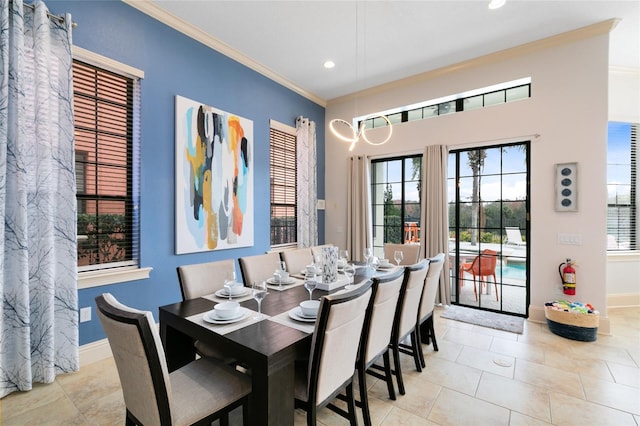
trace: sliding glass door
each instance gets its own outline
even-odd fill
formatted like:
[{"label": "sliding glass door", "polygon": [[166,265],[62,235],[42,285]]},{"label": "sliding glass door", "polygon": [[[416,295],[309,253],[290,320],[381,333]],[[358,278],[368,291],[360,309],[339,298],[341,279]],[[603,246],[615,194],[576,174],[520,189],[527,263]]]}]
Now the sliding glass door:
[{"label": "sliding glass door", "polygon": [[452,303],[471,307],[523,316],[528,316],[529,294],[529,255],[528,244],[530,240],[529,213],[529,141],[513,144],[452,151],[449,158],[448,185]]}]

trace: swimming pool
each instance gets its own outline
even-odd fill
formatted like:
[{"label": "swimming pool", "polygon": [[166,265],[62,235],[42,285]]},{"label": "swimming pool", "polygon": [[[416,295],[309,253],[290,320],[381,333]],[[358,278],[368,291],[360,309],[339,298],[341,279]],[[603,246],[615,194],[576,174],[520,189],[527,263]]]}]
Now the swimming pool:
[{"label": "swimming pool", "polygon": [[526,263],[508,263],[504,266],[496,268],[496,272],[503,278],[508,278],[522,280],[526,280]]}]

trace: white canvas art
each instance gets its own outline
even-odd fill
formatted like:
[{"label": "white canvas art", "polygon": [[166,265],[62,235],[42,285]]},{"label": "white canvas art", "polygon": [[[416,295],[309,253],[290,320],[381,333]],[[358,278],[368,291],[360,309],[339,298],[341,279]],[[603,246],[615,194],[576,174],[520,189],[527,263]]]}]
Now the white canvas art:
[{"label": "white canvas art", "polygon": [[252,246],[254,242],[254,198],[253,121],[180,96],[176,96],[176,253],[180,254]]}]

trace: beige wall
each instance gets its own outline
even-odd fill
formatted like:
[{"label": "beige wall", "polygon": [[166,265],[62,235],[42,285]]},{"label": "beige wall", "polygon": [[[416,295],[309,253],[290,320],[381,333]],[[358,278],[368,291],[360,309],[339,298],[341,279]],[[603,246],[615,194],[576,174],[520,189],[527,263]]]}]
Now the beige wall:
[{"label": "beige wall", "polygon": [[[453,67],[443,72],[436,72],[361,94],[356,98],[339,99],[329,102],[326,113],[326,123],[335,118],[350,119],[354,116],[388,109],[529,76],[532,80],[532,97],[526,100],[425,120],[415,121],[395,126],[392,140],[379,148],[359,143],[352,155],[390,156],[401,153],[422,152],[425,145],[446,144],[451,148],[473,145],[489,144],[528,139],[527,135],[540,134],[531,143],[531,318],[542,319],[544,301],[562,297],[557,271],[558,264],[569,257],[578,261],[579,280],[576,300],[590,302],[606,313],[606,232],[605,228],[607,111],[608,27],[601,25],[488,57]],[[345,247],[346,207],[347,158],[350,154],[346,144],[335,139],[327,127],[326,164],[333,166],[326,172],[326,241]],[[579,162],[579,211],[570,213],[554,212],[554,164],[563,162]],[[583,244],[570,246],[557,244],[557,233],[581,234]],[[608,331],[608,321],[604,317],[600,329]]]}]

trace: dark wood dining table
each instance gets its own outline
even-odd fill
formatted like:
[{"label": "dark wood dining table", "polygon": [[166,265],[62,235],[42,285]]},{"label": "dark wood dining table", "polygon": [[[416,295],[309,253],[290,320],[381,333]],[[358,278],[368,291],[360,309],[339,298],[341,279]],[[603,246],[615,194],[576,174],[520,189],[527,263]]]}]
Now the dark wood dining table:
[{"label": "dark wood dining table", "polygon": [[[199,340],[222,349],[241,364],[249,367],[252,381],[252,390],[249,401],[249,425],[294,425],[294,364],[296,359],[308,358],[312,338],[312,334],[266,319],[248,325],[225,334],[220,334],[203,324],[192,321],[187,317],[213,309],[215,302],[206,298],[198,298],[160,307],[159,311],[160,333],[166,356],[169,371],[174,371],[195,359],[194,340]],[[268,316],[275,316],[296,307],[301,301],[310,298],[307,290],[301,285],[283,291],[271,290],[262,303],[262,313]],[[251,299],[239,303],[245,307],[257,311],[257,302]],[[316,289],[313,294],[314,298],[318,298],[329,293]]]}]

